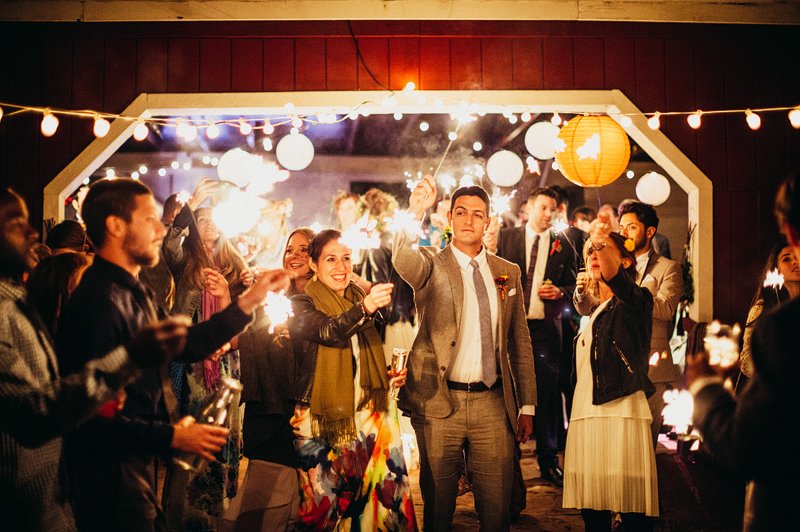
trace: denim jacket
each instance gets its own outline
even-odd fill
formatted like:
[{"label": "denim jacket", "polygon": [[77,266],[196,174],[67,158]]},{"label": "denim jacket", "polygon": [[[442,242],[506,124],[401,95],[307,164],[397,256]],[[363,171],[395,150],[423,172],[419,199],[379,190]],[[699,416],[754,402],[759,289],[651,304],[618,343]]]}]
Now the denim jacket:
[{"label": "denim jacket", "polygon": [[[623,271],[619,271],[614,277],[606,281],[614,294],[609,302],[595,318],[592,326],[591,365],[593,377],[593,404],[600,405],[641,390],[649,397],[656,391],[648,377],[649,361],[649,350],[652,328],[653,297],[648,290],[637,285],[632,278]],[[575,359],[573,356],[573,384],[576,376]]]}]

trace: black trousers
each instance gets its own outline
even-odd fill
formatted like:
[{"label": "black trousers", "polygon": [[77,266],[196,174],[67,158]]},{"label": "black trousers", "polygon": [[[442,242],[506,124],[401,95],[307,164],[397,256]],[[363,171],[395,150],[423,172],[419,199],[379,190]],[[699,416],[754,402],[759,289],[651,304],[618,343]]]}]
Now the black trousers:
[{"label": "black trousers", "polygon": [[532,342],[537,389],[537,401],[535,419],[535,432],[538,463],[542,469],[558,465],[557,459],[559,432],[563,430],[563,411],[561,395],[561,354],[562,350],[561,337],[561,320],[527,320]]}]

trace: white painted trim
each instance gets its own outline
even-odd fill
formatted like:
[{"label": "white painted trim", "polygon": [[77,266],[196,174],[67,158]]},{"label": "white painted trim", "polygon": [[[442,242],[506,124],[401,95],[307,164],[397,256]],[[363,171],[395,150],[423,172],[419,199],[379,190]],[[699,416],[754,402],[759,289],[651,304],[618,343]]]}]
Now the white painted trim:
[{"label": "white painted trim", "polygon": [[[322,91],[316,92],[156,94],[140,94],[122,114],[132,117],[207,115],[264,115],[285,113],[284,106],[287,102],[293,103],[297,113],[338,112],[343,115],[364,101],[380,102],[389,94],[384,91]],[[690,310],[690,316],[696,321],[711,321],[713,314],[713,207],[712,184],[708,177],[661,132],[649,129],[643,116],[635,116],[627,132],[675,181],[688,195],[688,220],[697,226],[690,253],[694,269],[695,301]],[[408,114],[458,111],[461,101],[520,112],[524,111],[546,113],[640,113],[639,109],[619,90],[571,91],[541,91],[512,90],[508,91],[419,91],[397,93],[397,107],[388,108],[378,103],[370,103],[360,108],[374,114],[391,113],[397,110]],[[95,140],[59,173],[44,189],[44,219],[64,219],[64,202],[68,194],[107,160],[132,134],[134,126],[130,121],[114,120],[108,136]],[[436,99],[444,102],[440,108],[433,105]],[[424,105],[418,102],[420,95],[426,99]]]},{"label": "white painted trim", "polygon": [[783,0],[753,0],[745,2],[738,0],[505,0],[199,0],[183,1],[161,0],[1,0],[0,5],[0,20],[23,21],[72,21],[95,22],[146,21],[224,21],[247,20],[536,20],[719,23],[750,24],[800,24],[800,4]]}]

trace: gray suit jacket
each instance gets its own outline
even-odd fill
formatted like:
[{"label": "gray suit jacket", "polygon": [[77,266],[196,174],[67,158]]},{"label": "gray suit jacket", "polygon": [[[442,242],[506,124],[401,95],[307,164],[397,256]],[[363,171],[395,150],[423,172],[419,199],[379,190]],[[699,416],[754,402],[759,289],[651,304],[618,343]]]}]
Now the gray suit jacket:
[{"label": "gray suit jacket", "polygon": [[[653,320],[650,353],[657,352],[671,354],[669,340],[672,335],[672,320],[675,315],[680,298],[683,291],[683,277],[681,267],[678,263],[659,255],[651,247],[643,278],[638,284],[648,289],[654,297]],[[652,382],[677,382],[680,378],[680,368],[674,364],[671,355],[665,358],[660,357],[656,365],[649,368],[648,376]],[[576,310],[583,315],[589,315],[598,303],[590,297],[585,296],[581,299],[576,295],[574,299]]]},{"label": "gray suit jacket", "polygon": [[[428,248],[412,249],[412,243],[402,231],[395,234],[392,254],[395,270],[413,287],[419,320],[419,331],[409,355],[407,385],[401,389],[399,406],[405,412],[433,418],[445,418],[453,412],[453,406],[445,376],[456,354],[464,296],[463,281],[457,261],[449,245],[443,250]],[[530,337],[525,314],[519,268],[514,264],[488,253],[489,266],[495,278],[505,274],[509,277],[505,299],[498,298],[498,347],[496,352],[502,379],[504,399],[509,420],[515,428],[519,405],[536,405],[536,384]]]}]

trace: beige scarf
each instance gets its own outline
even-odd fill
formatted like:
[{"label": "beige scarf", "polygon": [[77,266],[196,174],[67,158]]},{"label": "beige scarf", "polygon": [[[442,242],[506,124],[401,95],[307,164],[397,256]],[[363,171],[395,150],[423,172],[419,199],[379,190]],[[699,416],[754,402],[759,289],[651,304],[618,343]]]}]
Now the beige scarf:
[{"label": "beige scarf", "polygon": [[[318,345],[317,357],[311,401],[312,429],[314,436],[333,446],[339,446],[355,439],[357,435],[354,422],[354,400],[355,396],[353,354],[351,346],[341,348]],[[364,399],[358,408],[371,404],[374,411],[386,411],[387,403],[388,378],[383,348],[379,333],[370,321],[356,333],[359,345],[360,383]],[[330,316],[338,316],[356,304],[361,304],[365,294],[356,284],[350,283],[342,297],[314,276],[306,285],[305,293],[313,299],[316,309]]]}]

